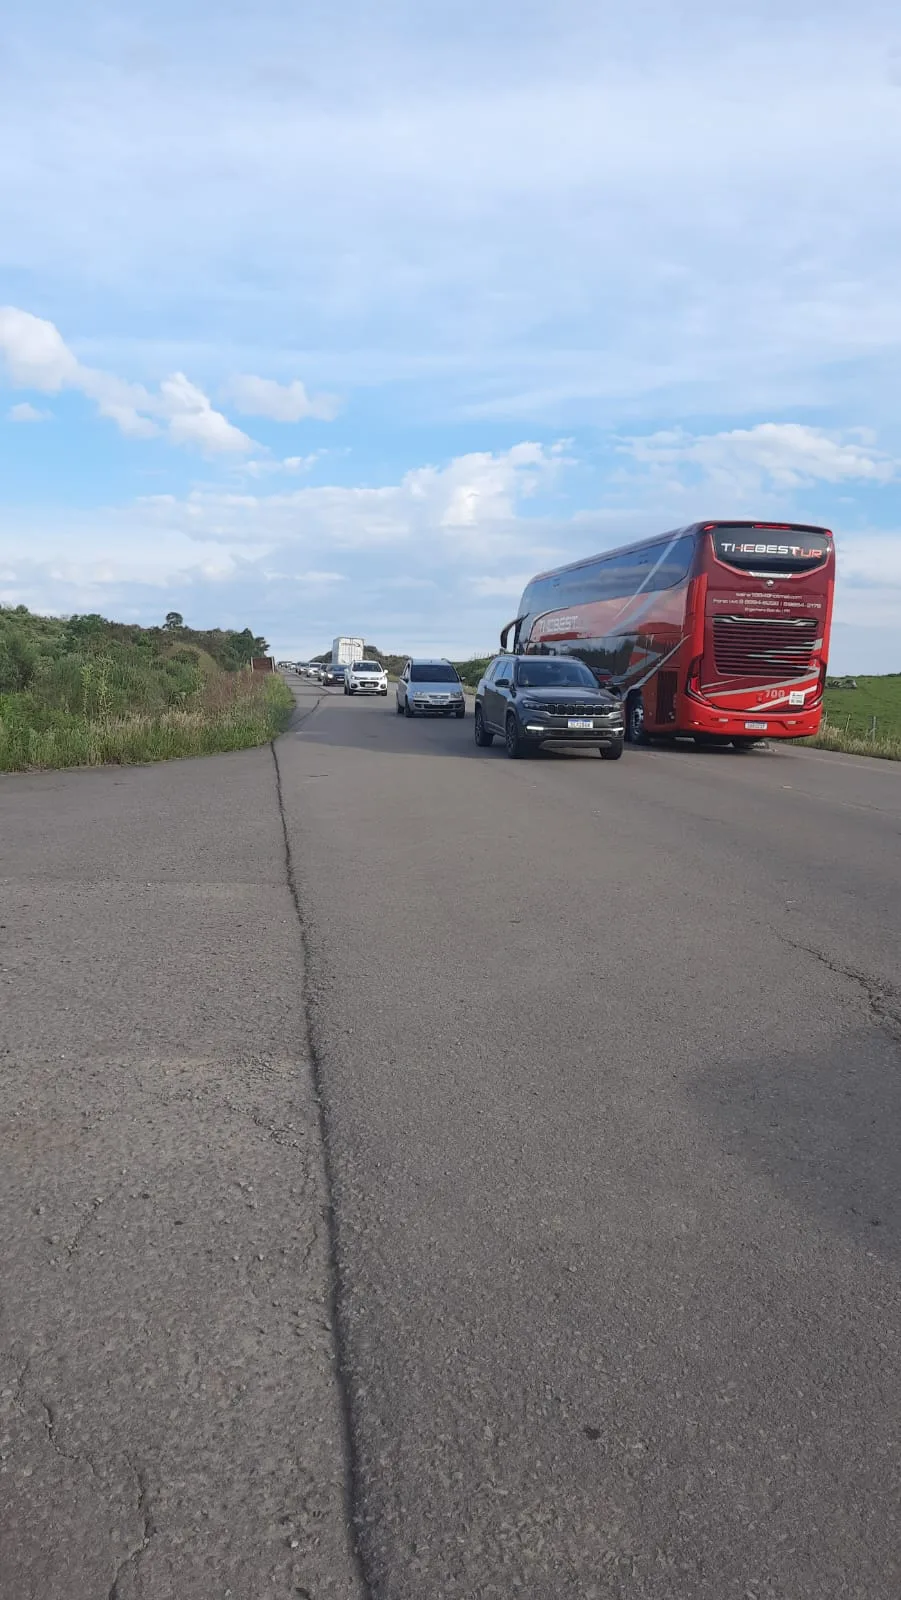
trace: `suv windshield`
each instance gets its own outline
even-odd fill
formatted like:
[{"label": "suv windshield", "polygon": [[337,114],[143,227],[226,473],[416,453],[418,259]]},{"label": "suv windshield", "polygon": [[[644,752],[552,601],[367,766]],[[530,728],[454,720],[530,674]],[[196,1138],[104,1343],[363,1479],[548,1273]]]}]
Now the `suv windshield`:
[{"label": "suv windshield", "polygon": [[580,661],[549,658],[537,658],[518,662],[516,669],[516,686],[538,688],[583,688],[597,690],[597,683],[591,672]]},{"label": "suv windshield", "polygon": [[410,675],[411,681],[422,683],[459,683],[458,675],[451,664],[438,663],[421,663],[412,665]]},{"label": "suv windshield", "polygon": [[382,669],[378,663],[371,661],[355,662],[352,669],[355,673],[376,672],[380,673]]}]

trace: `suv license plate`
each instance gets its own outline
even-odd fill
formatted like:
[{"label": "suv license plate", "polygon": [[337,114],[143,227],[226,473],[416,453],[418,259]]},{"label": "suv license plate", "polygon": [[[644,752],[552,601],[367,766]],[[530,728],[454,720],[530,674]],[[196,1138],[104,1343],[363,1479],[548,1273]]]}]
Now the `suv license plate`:
[{"label": "suv license plate", "polygon": [[763,721],[747,721],[743,724],[746,730],[766,730],[768,726],[767,722]]},{"label": "suv license plate", "polygon": [[584,730],[592,730],[594,725],[592,719],[585,719],[571,718],[567,720],[569,729]]}]

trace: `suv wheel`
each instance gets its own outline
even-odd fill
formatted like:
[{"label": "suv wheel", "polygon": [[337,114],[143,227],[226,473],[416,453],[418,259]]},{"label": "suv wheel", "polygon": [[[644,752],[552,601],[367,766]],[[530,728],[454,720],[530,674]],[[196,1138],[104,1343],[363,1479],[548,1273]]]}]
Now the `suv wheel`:
[{"label": "suv wheel", "polygon": [[600,755],[602,760],[609,761],[619,760],[623,756],[624,745],[622,739],[605,747],[600,747]]},{"label": "suv wheel", "polygon": [[474,716],[474,743],[481,748],[488,748],[493,744],[494,734],[486,728],[481,706],[476,705]]},{"label": "suv wheel", "polygon": [[396,713],[398,716],[403,715],[403,707],[399,699],[400,698],[396,698]]},{"label": "suv wheel", "polygon": [[508,757],[512,759],[523,759],[530,753],[528,744],[521,734],[516,717],[513,713],[508,713],[505,725],[505,746]]},{"label": "suv wheel", "polygon": [[411,718],[414,716],[414,712],[410,704],[408,697],[405,697],[403,709],[403,712],[406,717]]},{"label": "suv wheel", "polygon": [[465,706],[456,707],[455,714],[458,719],[461,719],[465,717]]}]

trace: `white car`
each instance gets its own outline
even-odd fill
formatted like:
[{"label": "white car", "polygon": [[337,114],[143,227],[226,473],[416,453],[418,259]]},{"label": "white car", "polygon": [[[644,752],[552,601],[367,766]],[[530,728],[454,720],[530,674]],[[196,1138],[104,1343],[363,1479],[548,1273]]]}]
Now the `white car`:
[{"label": "white car", "polygon": [[363,659],[345,667],[344,680],[344,695],[352,695],[358,693],[372,693],[387,697],[388,689],[388,680],[386,671],[379,662]]}]

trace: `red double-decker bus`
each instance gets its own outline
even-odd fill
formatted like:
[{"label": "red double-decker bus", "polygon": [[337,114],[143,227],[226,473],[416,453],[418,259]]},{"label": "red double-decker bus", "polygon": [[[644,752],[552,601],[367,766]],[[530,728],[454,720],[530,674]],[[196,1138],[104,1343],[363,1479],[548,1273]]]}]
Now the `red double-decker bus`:
[{"label": "red double-decker bus", "polygon": [[821,719],[834,585],[834,546],[831,531],[821,527],[728,521],[701,522],[537,576],[524,590],[517,618],[501,632],[502,650],[513,632],[514,651],[578,655],[602,681],[613,681],[625,699],[627,735],[636,744],[654,737],[693,736],[698,743],[728,743],[745,750],[762,739],[790,739],[815,734]]}]

